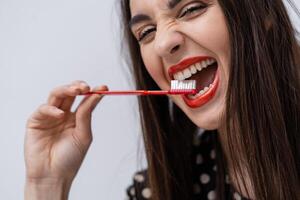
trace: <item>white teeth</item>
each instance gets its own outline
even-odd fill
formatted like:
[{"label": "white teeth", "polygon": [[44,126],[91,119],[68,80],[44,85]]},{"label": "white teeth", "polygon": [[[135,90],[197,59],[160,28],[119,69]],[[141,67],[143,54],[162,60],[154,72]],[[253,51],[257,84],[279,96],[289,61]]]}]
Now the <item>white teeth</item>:
[{"label": "white teeth", "polygon": [[184,80],[190,78],[192,75],[197,73],[197,71],[200,71],[215,62],[217,62],[213,59],[208,59],[194,64],[190,66],[182,71],[178,72],[174,74],[174,79],[177,80]]},{"label": "white teeth", "polygon": [[176,80],[184,80],[185,79],[183,73],[182,72],[178,72],[177,75],[178,79]]},{"label": "white teeth", "polygon": [[190,78],[192,74],[191,73],[190,69],[185,69],[183,72],[184,78],[186,79]]},{"label": "white teeth", "polygon": [[175,75],[174,73],[174,79],[177,80],[179,79],[178,76],[177,72]]},{"label": "white teeth", "polygon": [[193,65],[190,67],[191,71],[192,74],[196,74],[197,72],[197,67],[196,69],[195,65]]},{"label": "white teeth", "polygon": [[210,83],[209,87],[206,87],[198,92],[197,94],[193,95],[189,95],[190,100],[191,99],[195,99],[204,94],[210,89],[211,89],[213,85],[211,84]]},{"label": "white teeth", "polygon": [[207,65],[206,61],[202,61],[201,63],[202,69],[207,67]]},{"label": "white teeth", "polygon": [[201,71],[202,69],[202,67],[200,63],[196,63],[195,65],[198,71]]}]

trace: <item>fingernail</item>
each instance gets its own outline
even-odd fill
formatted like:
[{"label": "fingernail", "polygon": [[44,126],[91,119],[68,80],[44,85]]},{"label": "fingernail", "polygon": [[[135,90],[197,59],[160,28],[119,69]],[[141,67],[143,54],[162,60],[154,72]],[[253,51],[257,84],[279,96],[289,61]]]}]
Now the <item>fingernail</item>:
[{"label": "fingernail", "polygon": [[108,90],[108,87],[106,85],[102,85],[95,88],[97,90]]}]

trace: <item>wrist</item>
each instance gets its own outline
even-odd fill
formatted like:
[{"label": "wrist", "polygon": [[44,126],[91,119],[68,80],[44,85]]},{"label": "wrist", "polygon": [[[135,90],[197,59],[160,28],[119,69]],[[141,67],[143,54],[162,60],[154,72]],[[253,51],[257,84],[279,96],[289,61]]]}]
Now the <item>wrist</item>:
[{"label": "wrist", "polygon": [[69,192],[71,187],[72,181],[63,179],[56,179],[48,178],[46,179],[27,179],[25,185],[25,200],[67,200],[68,198]]}]

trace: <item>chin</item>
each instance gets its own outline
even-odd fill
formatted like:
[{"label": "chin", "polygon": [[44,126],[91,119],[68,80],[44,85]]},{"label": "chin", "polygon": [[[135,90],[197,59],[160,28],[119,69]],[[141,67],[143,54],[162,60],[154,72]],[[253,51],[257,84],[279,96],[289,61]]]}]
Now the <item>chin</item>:
[{"label": "chin", "polygon": [[216,130],[221,128],[223,123],[222,122],[223,114],[219,109],[219,112],[217,111],[210,113],[194,113],[190,111],[184,110],[184,111],[186,115],[197,127],[207,130]]},{"label": "chin", "polygon": [[200,128],[207,130],[216,130],[220,128],[221,126],[221,125],[220,121],[219,121],[215,119],[207,119],[200,121],[202,120],[197,119],[196,120],[192,120],[195,125]]},{"label": "chin", "polygon": [[225,102],[225,93],[220,93],[215,96],[215,98],[210,102],[209,102],[204,106],[197,108],[191,108],[185,104],[185,103],[182,99],[177,97],[173,98],[173,101],[186,115],[197,127],[207,130],[215,130],[219,129],[223,126],[224,122],[224,117],[226,105]]}]

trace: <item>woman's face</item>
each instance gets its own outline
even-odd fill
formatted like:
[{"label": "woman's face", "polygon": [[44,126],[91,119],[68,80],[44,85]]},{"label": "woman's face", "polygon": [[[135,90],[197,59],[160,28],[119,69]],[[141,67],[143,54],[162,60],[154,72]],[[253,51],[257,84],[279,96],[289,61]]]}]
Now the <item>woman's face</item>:
[{"label": "woman's face", "polygon": [[145,65],[149,73],[162,90],[169,90],[171,85],[171,80],[197,80],[197,85],[198,95],[171,95],[169,96],[197,126],[208,130],[217,129],[222,126],[221,118],[225,110],[225,98],[228,82],[230,55],[229,37],[224,15],[217,0],[130,0],[130,6],[132,18],[130,24],[133,33],[140,45],[141,54]]}]

